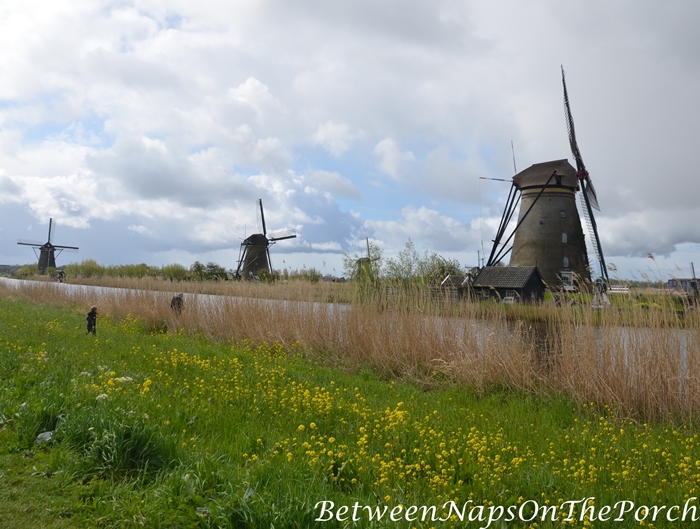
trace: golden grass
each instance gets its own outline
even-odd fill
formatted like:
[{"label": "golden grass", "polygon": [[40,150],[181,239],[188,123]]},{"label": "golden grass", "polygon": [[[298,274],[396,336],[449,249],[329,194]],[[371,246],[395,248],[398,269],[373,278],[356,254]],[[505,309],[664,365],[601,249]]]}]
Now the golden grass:
[{"label": "golden grass", "polygon": [[[558,391],[583,401],[611,406],[619,415],[642,419],[695,421],[700,407],[700,325],[697,310],[687,308],[682,316],[661,298],[656,304],[661,308],[647,308],[633,304],[597,312],[587,306],[561,307],[546,306],[524,307],[449,301],[424,290],[393,292],[367,292],[347,284],[297,282],[279,285],[239,283],[172,283],[154,280],[101,280],[100,285],[122,286],[119,290],[105,289],[97,293],[80,290],[74,291],[54,283],[17,282],[10,285],[0,282],[0,296],[17,297],[37,303],[68,306],[85,311],[95,303],[102,313],[116,317],[137,316],[154,329],[198,331],[215,340],[247,340],[301,344],[309,356],[319,361],[354,369],[369,367],[388,377],[408,377],[427,385],[460,382],[482,392],[495,385],[539,392]],[[168,305],[175,291],[187,292],[184,312],[177,317]],[[326,303],[339,300],[353,304]]]}]

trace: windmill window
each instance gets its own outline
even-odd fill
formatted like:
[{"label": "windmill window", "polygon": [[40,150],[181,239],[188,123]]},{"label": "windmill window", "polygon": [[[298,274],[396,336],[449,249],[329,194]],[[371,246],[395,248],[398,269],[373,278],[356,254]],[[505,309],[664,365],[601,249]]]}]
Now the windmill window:
[{"label": "windmill window", "polygon": [[567,218],[567,215],[565,210],[561,210],[560,213],[560,217],[563,219]]},{"label": "windmill window", "polygon": [[573,272],[569,271],[561,271],[560,274],[563,289],[566,291],[574,290],[575,287],[574,282],[574,276]]},{"label": "windmill window", "polygon": [[563,232],[562,235],[562,244],[567,244],[568,242],[568,238],[567,233]]},{"label": "windmill window", "polygon": [[569,266],[569,260],[568,256],[565,256],[563,259],[563,266],[566,268],[570,267]]}]

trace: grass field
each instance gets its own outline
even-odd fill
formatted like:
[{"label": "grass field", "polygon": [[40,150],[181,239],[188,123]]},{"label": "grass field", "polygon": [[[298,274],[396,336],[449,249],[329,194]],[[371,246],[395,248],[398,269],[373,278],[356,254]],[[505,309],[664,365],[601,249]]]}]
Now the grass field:
[{"label": "grass field", "polygon": [[[280,343],[213,339],[194,331],[162,332],[146,320],[126,314],[100,314],[97,336],[85,335],[83,307],[54,308],[5,296],[0,303],[0,512],[3,527],[333,527],[384,527],[517,526],[562,527],[607,526],[606,519],[622,518],[614,527],[675,527],[700,516],[696,499],[700,468],[700,443],[696,427],[678,422],[645,423],[618,416],[609,408],[573,401],[553,391],[523,392],[496,384],[473,391],[464,385],[436,384],[428,392],[425,385],[378,376],[370,364],[334,369],[309,360],[309,347],[294,342]],[[593,509],[566,502],[593,497]],[[463,523],[448,502],[460,509],[469,501]],[[53,432],[49,442],[36,444],[38,434]],[[516,520],[507,523],[509,507]],[[533,523],[517,522],[535,516]]]},{"label": "grass field", "polygon": [[[148,280],[119,280],[140,290],[123,288],[97,292],[46,282],[21,281],[8,284],[0,282],[0,295],[56,307],[96,305],[117,318],[134,315],[152,330],[183,329],[220,341],[248,340],[298,346],[306,356],[326,365],[340,365],[350,369],[368,367],[385,377],[412,380],[432,389],[444,382],[465,385],[481,391],[497,385],[535,393],[563,393],[578,401],[608,405],[616,414],[640,420],[697,422],[700,405],[700,360],[700,312],[687,303],[680,303],[676,296],[643,294],[602,311],[592,310],[586,302],[564,307],[550,304],[526,306],[474,302],[467,299],[458,302],[425,289],[388,290],[302,282],[278,285],[201,282],[187,282],[186,310],[177,318],[170,309],[168,287],[184,291],[183,283]],[[323,298],[350,299],[350,305],[317,303]],[[211,290],[238,296],[201,296]]]}]

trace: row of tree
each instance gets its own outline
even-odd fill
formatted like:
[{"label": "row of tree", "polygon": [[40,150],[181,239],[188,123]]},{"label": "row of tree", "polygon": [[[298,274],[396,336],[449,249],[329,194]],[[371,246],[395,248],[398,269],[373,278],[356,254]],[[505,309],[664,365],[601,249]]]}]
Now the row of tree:
[{"label": "row of tree", "polygon": [[[135,278],[158,277],[175,281],[192,280],[228,279],[230,271],[215,263],[211,262],[203,264],[196,260],[189,268],[177,263],[163,266],[151,266],[144,263],[138,264],[116,265],[102,265],[91,259],[87,259],[79,263],[72,263],[61,268],[66,277],[95,278],[111,277],[128,278]],[[23,278],[38,274],[38,268],[37,264],[23,266],[12,274],[16,277]],[[56,275],[56,269],[49,268],[45,272],[51,276]]]},{"label": "row of tree", "polygon": [[[196,261],[188,268],[178,263],[161,266],[151,266],[144,263],[138,264],[116,265],[102,265],[91,259],[87,259],[79,263],[72,263],[61,268],[66,278],[145,278],[150,277],[176,281],[230,280],[234,275],[234,271],[212,262],[204,263]],[[323,276],[317,269],[305,267],[301,270],[266,271],[258,278],[262,281],[269,282],[281,279],[288,280],[304,280],[317,283]],[[28,278],[38,274],[38,268],[37,263],[23,266],[13,272],[13,276],[19,278]],[[56,269],[48,268],[45,273],[53,278],[57,275]]]},{"label": "row of tree", "polygon": [[364,281],[376,281],[383,280],[394,283],[417,285],[433,285],[438,284],[448,275],[463,275],[467,273],[460,265],[457,260],[448,259],[434,252],[425,251],[422,255],[417,251],[413,242],[409,239],[405,245],[404,249],[398,253],[396,257],[384,259],[382,251],[375,243],[368,241],[366,255],[343,255],[344,272],[347,277]]},{"label": "row of tree", "polygon": [[[382,281],[406,285],[434,285],[440,282],[449,274],[463,275],[467,272],[461,268],[458,261],[444,258],[436,253],[425,251],[422,255],[417,251],[413,242],[409,239],[404,248],[395,258],[384,258],[382,250],[377,244],[368,241],[367,255],[343,255],[344,277],[355,280],[374,282]],[[66,278],[101,278],[105,277],[134,278],[154,277],[174,281],[229,280],[235,272],[213,262],[203,263],[196,261],[188,268],[178,263],[161,266],[151,266],[144,263],[121,265],[101,265],[91,258],[78,263],[68,264],[62,268]],[[317,269],[304,267],[300,270],[262,270],[258,279],[264,282],[273,282],[277,280],[303,280],[313,282],[324,280],[344,280],[344,278],[324,277]],[[24,266],[14,273],[15,277],[23,278],[37,274],[37,264]],[[57,271],[49,269],[47,273],[53,276]]]}]

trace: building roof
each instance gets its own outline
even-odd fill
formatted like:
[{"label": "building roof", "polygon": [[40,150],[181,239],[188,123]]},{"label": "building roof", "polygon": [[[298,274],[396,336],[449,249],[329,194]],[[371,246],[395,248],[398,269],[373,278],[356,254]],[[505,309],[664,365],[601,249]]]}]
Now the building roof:
[{"label": "building roof", "polygon": [[465,275],[458,275],[448,274],[439,286],[444,287],[459,287],[464,286],[466,279]]},{"label": "building roof", "polygon": [[[513,176],[513,181],[518,189],[523,189],[531,187],[543,187],[547,182],[555,169],[561,178],[561,186],[572,189],[578,189],[578,181],[576,169],[565,159],[552,161],[535,164]],[[556,178],[552,178],[548,187],[557,185]]]},{"label": "building roof", "polygon": [[268,239],[262,234],[252,234],[243,241],[243,245],[260,246],[268,246]]},{"label": "building roof", "polygon": [[474,281],[473,287],[488,287],[517,289],[524,288],[534,273],[542,281],[536,266],[503,267],[495,266],[488,266],[481,269]]}]

